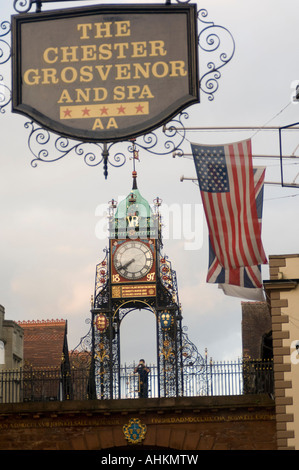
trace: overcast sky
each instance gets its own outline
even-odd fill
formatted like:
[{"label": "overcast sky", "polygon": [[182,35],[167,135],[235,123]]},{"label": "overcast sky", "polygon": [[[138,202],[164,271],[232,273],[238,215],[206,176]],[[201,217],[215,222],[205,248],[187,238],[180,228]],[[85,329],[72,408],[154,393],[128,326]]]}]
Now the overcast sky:
[{"label": "overcast sky", "polygon": [[[298,25],[299,5],[297,0],[251,0],[210,0],[197,2],[199,7],[207,9],[209,21],[228,29],[234,38],[236,49],[233,59],[222,69],[217,91],[212,102],[205,93],[201,93],[201,102],[187,109],[189,117],[185,124],[188,129],[183,147],[186,157],[156,156],[141,149],[136,167],[140,192],[150,203],[159,195],[166,207],[175,204],[182,221],[179,236],[175,230],[176,224],[168,227],[168,235],[164,242],[164,249],[177,273],[180,300],[183,311],[183,324],[188,327],[189,336],[201,354],[208,348],[208,355],[218,360],[235,359],[241,355],[241,300],[225,296],[217,286],[205,282],[208,264],[208,237],[206,223],[202,218],[201,201],[198,186],[190,181],[180,182],[180,176],[195,177],[194,163],[190,155],[190,142],[211,144],[232,142],[252,137],[253,155],[279,155],[278,131],[252,130],[198,131],[193,127],[285,126],[299,121],[299,105],[292,102],[294,82],[299,81],[299,65],[298,54],[299,34]],[[95,266],[103,257],[107,242],[96,231],[102,221],[98,211],[109,201],[127,195],[131,188],[132,162],[125,143],[121,146],[127,157],[127,163],[120,168],[109,167],[108,180],[103,179],[103,166],[88,167],[79,155],[70,155],[54,163],[39,163],[36,168],[31,167],[32,154],[28,146],[29,130],[24,125],[30,119],[10,112],[10,105],[0,117],[1,126],[0,157],[1,166],[0,179],[0,302],[6,309],[6,319],[18,321],[62,318],[68,320],[68,344],[72,349],[89,330],[86,321],[90,316],[90,300],[94,286]],[[266,184],[264,197],[263,242],[267,256],[274,254],[298,253],[299,220],[298,215],[299,189]],[[125,318],[122,327],[122,360],[130,362],[144,356],[149,363],[155,360],[155,343],[154,320],[152,313],[136,311]],[[280,182],[280,167],[278,158],[259,159],[255,163],[267,165],[266,182]],[[298,130],[283,133],[284,155],[292,155],[299,143]],[[293,181],[299,171],[297,161],[285,162],[284,175],[285,182]],[[13,1],[0,0],[1,21],[10,20],[10,15],[14,14]],[[200,75],[206,72],[206,62],[216,57],[199,49]],[[191,228],[197,226],[195,250],[188,239],[188,223]],[[9,66],[0,66],[0,72],[10,87]],[[263,266],[263,278],[269,279],[268,266]],[[227,52],[231,45],[223,39],[223,52]],[[191,212],[191,220],[188,215],[187,206]]]}]

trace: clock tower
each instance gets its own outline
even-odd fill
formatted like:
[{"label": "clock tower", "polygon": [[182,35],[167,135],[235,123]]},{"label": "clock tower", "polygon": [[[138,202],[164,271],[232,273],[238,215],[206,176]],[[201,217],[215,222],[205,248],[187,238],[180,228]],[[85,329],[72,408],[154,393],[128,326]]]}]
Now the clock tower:
[{"label": "clock tower", "polygon": [[183,396],[183,375],[184,361],[192,356],[191,349],[195,350],[182,329],[181,309],[178,296],[176,274],[167,257],[162,254],[163,245],[162,241],[161,218],[159,210],[161,200],[156,198],[152,207],[142,196],[137,186],[137,172],[132,171],[133,182],[131,192],[118,204],[112,199],[109,208],[109,248],[105,250],[105,258],[96,266],[95,287],[91,311],[91,331],[89,335],[91,346],[89,392],[90,398],[105,399],[115,399],[123,397],[120,357],[120,340],[122,319],[134,310],[150,310],[155,316],[156,330],[158,385],[158,397]]},{"label": "clock tower", "polygon": [[121,299],[129,304],[134,298],[134,303],[139,302],[149,301],[156,297],[157,292],[158,266],[158,254],[160,250],[161,241],[159,235],[159,217],[158,213],[154,213],[148,203],[141,195],[137,187],[137,173],[133,170],[133,183],[132,190],[125,200],[121,201],[113,217],[111,217],[109,230],[110,236],[109,244],[110,252],[110,271],[111,293],[112,299]]}]

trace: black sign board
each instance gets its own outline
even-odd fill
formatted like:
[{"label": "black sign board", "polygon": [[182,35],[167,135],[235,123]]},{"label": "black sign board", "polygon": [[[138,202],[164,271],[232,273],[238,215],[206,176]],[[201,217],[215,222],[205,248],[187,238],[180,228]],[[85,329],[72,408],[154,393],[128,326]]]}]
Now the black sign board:
[{"label": "black sign board", "polygon": [[109,142],[125,140],[141,135],[161,126],[191,104],[199,101],[196,17],[196,5],[146,5],[121,5],[89,7],[30,14],[21,14],[12,16],[13,52],[13,100],[12,111],[28,116],[45,127],[61,135],[85,141]]}]

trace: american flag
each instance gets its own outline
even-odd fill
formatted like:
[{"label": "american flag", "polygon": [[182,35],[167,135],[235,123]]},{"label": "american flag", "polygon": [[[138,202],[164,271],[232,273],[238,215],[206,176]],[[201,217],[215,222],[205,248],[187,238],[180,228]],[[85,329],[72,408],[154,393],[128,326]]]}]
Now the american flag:
[{"label": "american flag", "polygon": [[[258,301],[264,301],[265,299],[262,287],[262,280],[261,265],[249,266],[232,269],[224,269],[216,258],[210,243],[209,245],[209,266],[207,278],[207,282],[212,283],[218,283],[219,288],[221,288],[226,295]],[[254,168],[255,193],[258,215],[261,227],[262,223],[263,195],[265,168]]]},{"label": "american flag", "polygon": [[[209,243],[209,266],[207,278],[207,282],[223,284],[228,284],[248,288],[262,288],[261,265],[253,266],[249,266],[232,269],[226,269],[221,266],[214,252],[210,242]],[[263,195],[265,168],[263,167],[253,168],[254,174],[255,196],[258,218],[260,226],[260,232],[262,225]]]},{"label": "american flag", "polygon": [[216,258],[222,267],[231,270],[246,266],[257,266],[268,262],[262,245],[260,224],[257,212],[255,193],[254,176],[252,163],[251,140],[246,140],[230,144],[209,146],[205,145],[191,144],[198,179],[205,213],[208,226],[210,243]]}]

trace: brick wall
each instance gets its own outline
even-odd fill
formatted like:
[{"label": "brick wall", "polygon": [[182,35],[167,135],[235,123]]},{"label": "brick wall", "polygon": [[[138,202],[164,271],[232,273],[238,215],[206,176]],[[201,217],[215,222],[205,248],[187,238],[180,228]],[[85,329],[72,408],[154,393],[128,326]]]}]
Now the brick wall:
[{"label": "brick wall", "polygon": [[262,359],[262,340],[263,336],[271,331],[272,326],[270,312],[266,302],[241,302],[242,310],[242,342],[243,356],[255,359]]},{"label": "brick wall", "polygon": [[[227,397],[205,397],[161,399],[112,400],[76,402],[54,402],[0,405],[0,450],[93,450],[125,448],[130,449],[159,449],[164,448],[180,450],[276,450],[276,440],[274,402],[266,395],[244,396]],[[140,444],[131,444],[125,437],[122,427],[129,423],[131,418],[138,418],[141,424],[146,426],[145,437]]]}]

